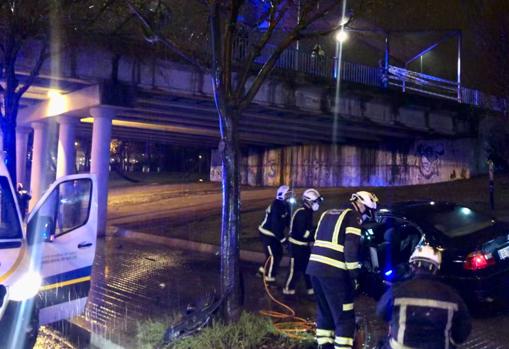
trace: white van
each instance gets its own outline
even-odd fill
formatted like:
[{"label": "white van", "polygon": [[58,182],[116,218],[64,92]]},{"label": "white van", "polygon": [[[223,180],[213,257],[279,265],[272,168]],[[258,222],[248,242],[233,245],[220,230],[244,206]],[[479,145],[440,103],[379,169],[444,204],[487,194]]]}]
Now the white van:
[{"label": "white van", "polygon": [[95,175],[73,175],[60,178],[48,189],[29,215],[26,224],[22,221],[17,196],[9,177],[5,164],[0,160],[0,348],[31,348],[35,343],[39,326],[75,316],[83,312],[90,287],[91,273],[95,255],[97,230],[97,190]]}]

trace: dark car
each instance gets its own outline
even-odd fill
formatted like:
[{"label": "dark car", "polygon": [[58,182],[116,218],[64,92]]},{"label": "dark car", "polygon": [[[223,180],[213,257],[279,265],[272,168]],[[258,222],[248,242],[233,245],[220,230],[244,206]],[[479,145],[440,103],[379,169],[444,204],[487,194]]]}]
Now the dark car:
[{"label": "dark car", "polygon": [[456,288],[468,303],[490,303],[507,300],[509,285],[509,223],[500,222],[485,214],[455,203],[427,201],[399,203],[387,208],[380,209],[377,213],[377,223],[364,225],[362,235],[363,275],[361,282],[364,290],[376,298],[391,284],[411,277],[408,262],[410,256],[417,245],[426,242],[442,250],[443,258],[439,276],[444,282]]}]

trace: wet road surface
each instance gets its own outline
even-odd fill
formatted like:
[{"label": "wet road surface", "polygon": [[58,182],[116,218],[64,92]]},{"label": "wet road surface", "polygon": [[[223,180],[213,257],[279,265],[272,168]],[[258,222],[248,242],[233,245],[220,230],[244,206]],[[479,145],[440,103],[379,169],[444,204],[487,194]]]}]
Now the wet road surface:
[{"label": "wet road surface", "polygon": [[[183,311],[190,302],[198,306],[217,290],[218,269],[219,261],[217,256],[171,249],[167,247],[126,238],[111,238],[99,241],[98,250],[94,271],[92,288],[86,312],[82,317],[73,320],[73,322],[88,330],[92,331],[113,342],[129,348],[139,348],[136,338],[138,322],[151,319],[171,318]],[[468,342],[460,348],[485,349],[509,348],[509,334],[506,330],[509,325],[509,314],[474,320],[474,331]],[[252,311],[272,308],[266,296],[260,279],[255,276],[256,265],[244,263],[242,267],[245,282],[246,300],[245,307]],[[37,348],[63,349],[88,347],[83,342],[77,346],[75,337],[72,341],[54,329],[42,328],[38,341]],[[379,335],[383,334],[385,328],[374,316],[374,302],[366,297],[360,296],[356,303],[357,312],[369,321],[369,327]],[[312,316],[314,309],[314,303],[307,298],[297,302],[289,301],[296,309],[298,314],[304,316]],[[281,298],[280,291],[274,290],[275,294]]]}]

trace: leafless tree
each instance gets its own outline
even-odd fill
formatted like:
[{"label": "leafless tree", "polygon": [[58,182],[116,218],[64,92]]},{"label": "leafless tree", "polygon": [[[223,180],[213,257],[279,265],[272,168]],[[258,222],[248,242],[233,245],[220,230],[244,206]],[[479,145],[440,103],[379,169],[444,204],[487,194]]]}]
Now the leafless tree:
[{"label": "leafless tree", "polygon": [[[222,179],[223,195],[221,241],[221,291],[225,298],[224,315],[229,321],[238,318],[240,309],[239,237],[240,217],[239,154],[239,137],[238,126],[244,110],[250,105],[264,83],[269,78],[282,54],[299,40],[328,35],[340,29],[344,1],[336,0],[270,0],[264,1],[230,0],[190,1],[185,5],[178,1],[163,1],[137,2],[127,1],[131,9],[137,16],[144,28],[146,39],[154,43],[159,43],[183,60],[211,76],[215,102],[219,121],[220,137],[219,150],[222,161]],[[189,32],[177,35],[167,28],[181,28],[188,27]],[[245,54],[239,56],[235,50],[240,45],[245,45]],[[187,21],[187,24],[175,25],[175,21]],[[187,7],[187,13],[182,13],[181,5]]]}]

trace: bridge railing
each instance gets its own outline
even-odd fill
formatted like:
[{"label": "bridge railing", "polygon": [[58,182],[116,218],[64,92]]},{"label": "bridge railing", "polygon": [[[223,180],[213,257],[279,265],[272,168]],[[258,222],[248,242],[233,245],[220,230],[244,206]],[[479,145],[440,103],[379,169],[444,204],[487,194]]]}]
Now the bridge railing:
[{"label": "bridge railing", "polygon": [[[340,73],[341,80],[376,87],[382,87],[386,81],[389,86],[399,88],[404,92],[411,92],[449,100],[453,100],[457,102],[495,111],[506,111],[509,106],[506,99],[487,94],[477,90],[464,87],[456,82],[390,65],[387,73],[380,67],[375,67],[349,62],[342,60],[340,70],[336,58],[323,55],[303,50],[286,49],[278,60],[275,67],[276,72],[286,73],[292,72],[304,74],[313,77],[335,80]],[[249,46],[248,41],[237,41],[235,48],[235,58],[240,61],[247,55]],[[256,64],[263,65],[274,51],[275,47],[270,45],[266,45],[259,56],[255,60]]]}]

